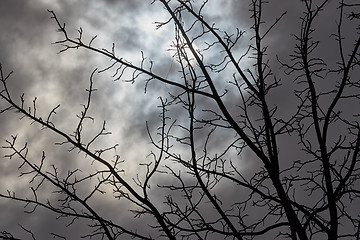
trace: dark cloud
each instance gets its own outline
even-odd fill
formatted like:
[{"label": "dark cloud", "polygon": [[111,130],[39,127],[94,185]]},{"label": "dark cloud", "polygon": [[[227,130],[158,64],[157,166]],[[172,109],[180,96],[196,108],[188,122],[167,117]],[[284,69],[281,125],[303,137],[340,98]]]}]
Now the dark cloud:
[{"label": "dark cloud", "polygon": [[[9,86],[15,98],[26,92],[27,105],[31,105],[33,97],[38,97],[40,114],[46,116],[51,109],[60,103],[61,107],[53,120],[56,125],[68,133],[72,133],[76,127],[78,114],[86,100],[90,74],[97,67],[101,69],[109,65],[109,61],[85,51],[71,51],[58,55],[59,47],[50,44],[62,37],[56,30],[56,24],[51,19],[47,9],[54,10],[61,21],[66,23],[67,28],[73,37],[77,34],[75,30],[81,26],[84,30],[84,39],[90,40],[93,35],[100,35],[94,44],[99,47],[110,49],[114,41],[119,56],[124,56],[135,63],[139,63],[142,49],[154,63],[154,71],[179,80],[178,65],[166,50],[173,34],[171,27],[162,29],[156,34],[151,31],[156,27],[152,22],[167,19],[160,6],[149,6],[150,1],[135,0],[119,1],[110,0],[102,1],[63,1],[51,2],[38,0],[35,4],[28,1],[4,0],[0,9],[0,62],[6,72],[15,70]],[[146,120],[155,130],[159,125],[160,101],[157,97],[173,90],[156,83],[150,83],[145,95],[143,82],[133,85],[119,81],[112,82],[113,69],[105,73],[94,75],[94,84],[98,91],[94,93],[91,112],[95,119],[86,123],[88,140],[101,129],[103,120],[107,121],[107,129],[113,133],[106,141],[102,139],[94,145],[103,148],[115,143],[121,144],[116,153],[127,160],[124,164],[125,176],[131,179],[135,173],[142,173],[137,163],[148,161],[146,157],[152,148],[149,142],[145,126]],[[65,175],[67,170],[79,167],[90,172],[101,166],[89,165],[89,159],[75,152],[67,153],[68,146],[55,147],[55,142],[62,142],[46,130],[41,130],[26,120],[15,116],[1,114],[0,119],[0,140],[8,139],[11,134],[19,134],[22,144],[27,140],[31,145],[31,155],[37,163],[43,150],[47,152],[49,163],[55,163]],[[273,56],[278,55],[280,59],[289,60],[289,54],[294,48],[294,34],[299,33],[300,16],[304,7],[302,1],[287,1],[275,0],[265,5],[264,11],[265,21],[265,30],[283,12],[288,11],[266,43],[270,45],[268,58],[272,67],[277,70],[281,67]],[[0,231],[4,229],[16,232],[19,230],[18,222],[31,227],[40,239],[48,239],[46,229],[80,235],[86,227],[82,223],[64,229],[57,228],[63,220],[56,221],[53,214],[43,210],[37,215],[23,215],[23,209],[11,202],[0,199],[0,220]],[[237,27],[247,30],[243,41],[239,43],[238,57],[244,52],[252,35],[249,6],[242,1],[230,1],[222,0],[220,9],[217,1],[210,1],[209,10],[204,13],[207,19],[226,31],[235,32]],[[127,210],[130,205],[109,200],[112,190],[106,189],[108,195],[95,197],[94,208],[104,212],[105,216],[125,224],[131,228],[144,230],[142,222],[128,221],[132,216]],[[336,7],[333,0],[317,23],[321,31],[317,37],[322,40],[318,52],[327,59],[332,60],[339,54],[328,49],[334,47],[334,39],[330,39],[330,34],[336,27],[335,11]],[[269,96],[272,103],[279,105],[278,118],[286,118],[292,114],[297,104],[297,98],[290,98],[288,92],[294,90],[293,79],[276,72],[277,77],[285,79],[283,86]],[[17,178],[19,162],[0,159],[0,182],[5,182],[3,192],[7,189],[15,190],[22,194],[31,194],[27,186]],[[213,154],[234,139],[233,133],[226,131],[216,131],[216,137],[208,144]],[[231,151],[230,157],[241,169],[262,167],[259,163],[254,163],[255,156],[248,152],[240,156]],[[280,152],[285,163],[289,159],[294,159],[294,153],[282,149],[295,148],[297,143],[285,137],[278,140],[282,146]],[[224,199],[224,205],[239,196],[236,190],[225,188],[214,189]],[[184,109],[170,112],[180,123],[188,118]],[[226,100],[229,108],[236,110],[236,95],[230,91]],[[168,184],[177,182],[161,175],[152,184]],[[215,78],[223,89],[230,87],[222,75]],[[88,185],[80,187],[78,191],[89,192],[94,182]],[[208,135],[209,128],[197,135],[197,139],[203,139]],[[251,60],[245,59],[240,66],[251,67]],[[203,106],[211,108],[212,101],[203,101]],[[156,192],[152,192],[154,198],[162,198]],[[327,82],[321,82],[319,86],[327,86]],[[217,54],[210,59],[216,62]],[[5,150],[0,150],[1,155],[7,154]],[[188,177],[189,183],[195,179]],[[51,199],[56,202],[57,196]]]},{"label": "dark cloud", "polygon": [[[3,1],[0,10],[0,27],[2,31],[0,38],[0,59],[5,73],[14,70],[9,86],[14,98],[18,101],[20,94],[25,93],[26,107],[31,106],[34,97],[38,98],[38,112],[45,117],[58,103],[62,106],[52,118],[56,126],[68,133],[72,133],[76,127],[77,121],[76,114],[79,114],[86,100],[90,74],[95,67],[103,68],[108,66],[108,61],[101,58],[92,58],[92,54],[82,51],[71,51],[58,55],[57,52],[62,48],[51,44],[62,37],[56,31],[56,24],[51,19],[47,9],[55,11],[61,22],[65,22],[69,33],[74,37],[79,26],[84,29],[84,42],[96,34],[100,35],[96,43],[100,47],[111,48],[112,41],[116,43],[122,54],[135,58],[141,57],[140,50],[147,49],[145,34],[140,32],[138,16],[146,13],[148,5],[141,1],[96,1],[92,3],[63,1],[56,3],[47,3],[47,1],[37,1],[37,5],[21,1]],[[129,98],[131,89],[122,82],[112,82],[111,73],[94,75],[94,84],[98,91],[94,93],[91,112],[95,118],[94,122],[89,121],[86,125],[90,131],[86,134],[90,139],[101,129],[103,120],[107,120],[108,130],[114,132],[109,141],[95,143],[99,147],[105,148],[117,142],[121,145],[117,153],[125,159],[130,159],[128,166],[124,166],[130,182],[133,169],[137,169],[136,162],[144,162],[149,151],[145,128],[146,119],[150,115],[158,116],[157,109],[153,112],[149,111],[148,101],[141,97],[144,91],[132,87],[138,97]],[[97,167],[77,152],[68,153],[69,146],[56,147],[54,143],[64,141],[45,130],[40,130],[40,126],[34,126],[25,119],[20,120],[18,116],[1,114],[0,119],[1,146],[5,145],[4,140],[9,139],[11,134],[18,134],[20,148],[27,141],[30,149],[29,157],[39,165],[42,151],[46,152],[47,168],[53,163],[60,169],[61,176],[65,177],[68,170],[78,168],[87,169],[86,175]],[[47,230],[66,235],[71,232],[71,238],[78,238],[86,232],[82,223],[77,223],[67,228],[59,228],[70,220],[55,220],[55,214],[40,209],[33,215],[25,214],[23,205],[1,199],[0,230],[6,230],[26,237],[26,232],[21,230],[19,224],[32,230],[39,239],[51,238]],[[18,178],[21,161],[17,160],[1,159],[0,167],[2,187],[0,192],[5,193],[7,189],[17,192],[18,196],[31,196],[31,191],[25,183],[30,180],[26,178]],[[116,221],[127,222],[130,229],[137,229],[136,224],[131,223],[128,203],[120,204],[110,201],[107,206],[113,205],[118,211],[103,207],[103,203],[93,203],[99,212],[104,211],[106,216]],[[94,183],[89,183],[79,187],[80,192],[90,192]],[[141,151],[134,146],[134,142],[146,145]],[[136,160],[129,150],[135,151],[142,156]],[[50,200],[55,205],[59,196],[50,196]],[[46,186],[40,190],[46,192],[52,187]],[[10,152],[1,149],[2,156]],[[113,189],[105,189],[111,196]],[[157,98],[148,94],[150,101]],[[139,111],[139,104],[144,107]],[[110,160],[115,153],[109,155]]]}]

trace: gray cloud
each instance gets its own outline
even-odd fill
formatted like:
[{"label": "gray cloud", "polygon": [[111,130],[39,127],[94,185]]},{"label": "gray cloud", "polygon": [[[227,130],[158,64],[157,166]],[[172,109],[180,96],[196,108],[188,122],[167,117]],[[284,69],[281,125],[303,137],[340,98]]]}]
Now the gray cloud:
[{"label": "gray cloud", "polygon": [[[77,28],[81,26],[84,30],[84,39],[88,40],[97,33],[100,37],[95,44],[110,49],[112,42],[116,43],[122,54],[135,58],[141,57],[140,50],[146,50],[146,35],[137,30],[142,23],[136,17],[147,13],[149,6],[142,1],[127,1],[94,1],[90,3],[86,1],[63,1],[56,3],[50,3],[38,0],[36,5],[21,1],[3,1],[0,11],[0,27],[2,31],[0,38],[0,61],[5,72],[14,71],[9,87],[14,97],[18,101],[20,95],[25,92],[26,107],[31,106],[33,98],[38,97],[38,112],[45,117],[56,104],[62,104],[57,114],[52,117],[56,126],[71,134],[77,123],[76,115],[82,110],[81,104],[85,104],[90,73],[95,67],[104,68],[109,63],[102,58],[92,58],[92,54],[80,51],[56,54],[62,48],[50,44],[60,38],[55,25],[46,9],[54,10],[61,21],[66,22],[69,33],[75,36]],[[144,139],[145,131],[145,122],[149,114],[157,117],[158,113],[149,111],[146,100],[142,98],[143,90],[138,91],[143,86],[130,89],[121,82],[112,82],[111,74],[95,74],[94,85],[98,90],[94,95],[91,112],[95,118],[95,123],[88,122],[87,126],[96,131],[101,129],[102,121],[107,119],[109,129],[114,133],[110,140],[121,143],[118,154],[134,163],[128,165],[126,173],[131,180],[133,168],[137,169],[135,162],[144,161],[149,151],[148,147],[136,152],[142,155],[136,160],[131,152],[136,150],[135,142],[148,145],[148,139]],[[9,139],[11,134],[18,134],[22,145],[27,140],[30,145],[29,155],[38,164],[42,151],[46,151],[48,167],[52,162],[60,169],[63,176],[69,170],[76,168],[88,169],[88,173],[94,171],[94,165],[89,165],[89,160],[76,153],[69,154],[67,150],[69,146],[55,147],[54,143],[64,141],[59,138],[52,139],[51,134],[46,130],[40,131],[40,127],[31,125],[26,119],[19,120],[19,116],[1,114],[0,130],[2,143],[4,139]],[[27,235],[18,224],[31,229],[38,239],[48,239],[50,231],[66,235],[71,234],[71,238],[78,238],[85,233],[86,225],[77,223],[67,228],[58,227],[69,221],[55,220],[55,214],[40,209],[33,215],[23,213],[23,204],[17,204],[1,199],[0,229],[16,233],[18,237]],[[2,187],[0,192],[5,193],[7,189],[17,192],[18,196],[31,196],[31,192],[27,185],[17,177],[20,161],[1,159],[0,167]],[[113,205],[118,211],[104,207],[103,203],[94,205],[100,212],[104,212],[115,221],[128,222],[128,227],[135,230],[137,225],[130,222],[129,204],[120,204],[110,201],[107,206]],[[93,183],[78,189],[84,192],[91,190]],[[103,142],[98,145],[106,148],[111,143]],[[49,198],[55,205],[57,196]],[[88,137],[95,135],[94,131],[89,131]],[[140,98],[129,98],[136,93]],[[1,149],[2,156],[9,152]],[[112,189],[107,189],[108,195],[112,193]],[[47,191],[48,185],[40,191]],[[139,110],[138,106],[142,104],[143,108]]]},{"label": "gray cloud", "polygon": [[[100,47],[111,48],[112,41],[116,44],[117,52],[135,62],[139,62],[141,49],[154,61],[154,71],[164,74],[173,74],[176,78],[176,63],[171,61],[170,53],[165,51],[172,33],[168,28],[158,34],[150,35],[155,27],[151,22],[166,18],[159,9],[140,0],[116,1],[112,0],[100,1],[60,1],[56,2],[38,1],[34,4],[29,1],[4,0],[0,9],[0,60],[5,71],[15,70],[10,85],[13,96],[18,97],[24,92],[29,106],[34,96],[38,97],[40,114],[46,114],[59,103],[62,105],[54,119],[57,126],[70,134],[77,125],[76,113],[81,111],[81,104],[85,103],[90,74],[95,67],[103,68],[109,65],[109,61],[85,51],[71,51],[58,55],[59,47],[49,44],[59,39],[55,25],[46,9],[54,9],[61,21],[66,22],[70,33],[74,36],[78,27],[84,27],[84,38],[90,40],[93,35],[100,35],[94,44]],[[91,138],[96,130],[101,128],[103,119],[107,121],[109,131],[114,133],[107,140],[96,143],[103,148],[113,142],[119,142],[118,154],[127,161],[124,165],[126,175],[130,180],[139,169],[137,163],[146,161],[146,156],[151,149],[145,128],[145,122],[149,120],[151,125],[157,128],[159,111],[155,106],[159,105],[158,96],[170,90],[156,83],[150,84],[147,94],[143,94],[144,84],[129,85],[122,82],[112,82],[111,71],[104,74],[94,74],[94,84],[99,91],[95,92],[91,110],[96,121],[87,123],[89,128],[88,138]],[[32,154],[37,162],[42,149],[48,152],[49,163],[56,163],[60,169],[84,168],[93,172],[96,167],[88,166],[90,160],[76,153],[67,153],[67,146],[55,147],[54,143],[62,139],[53,139],[51,134],[32,125],[26,119],[20,120],[16,117],[0,115],[0,132],[1,140],[9,138],[10,134],[17,134],[32,145]],[[276,28],[268,43],[275,47],[269,49],[269,58],[274,69],[279,69],[279,65],[273,57],[276,53],[282,59],[287,59],[294,46],[292,32],[299,27],[302,2],[298,1],[285,1],[277,0],[271,2],[265,9],[265,17],[270,25],[284,10],[289,12]],[[36,218],[22,213],[22,208],[7,201],[0,200],[1,209],[5,209],[0,214],[0,230],[5,229],[17,232],[19,228],[17,223],[22,222],[31,227],[40,239],[50,238],[42,229],[51,229],[55,231],[80,235],[86,227],[81,224],[65,229],[58,229],[59,221],[54,220],[54,215],[46,211],[40,211]],[[235,27],[246,28],[247,33],[238,51],[242,53],[252,35],[250,25],[248,6],[240,1],[221,1],[222,10],[211,5],[205,16],[229,31],[234,31]],[[99,195],[94,205],[100,211],[104,211],[106,216],[126,223],[130,227],[144,226],[141,222],[132,222],[127,203],[122,205],[114,201],[104,202]],[[28,188],[18,181],[16,169],[19,163],[1,159],[0,164],[0,182],[5,182],[6,189],[13,189],[23,194],[30,194]],[[327,50],[335,44],[329,40],[329,34],[335,27],[336,19],[332,19],[335,8],[331,5],[330,10],[324,12],[323,22],[317,22],[322,30],[320,51],[326,59],[333,60],[337,53]],[[286,79],[283,86],[270,97],[272,102],[282,107],[278,110],[279,117],[289,116],[294,110],[296,98],[288,98],[289,89],[293,90],[292,79]],[[219,133],[218,138],[210,143],[215,152],[231,135],[224,131]],[[253,160],[251,153],[247,153],[243,156],[235,156],[247,167],[260,167]],[[219,195],[229,200],[237,196],[237,192],[224,188],[218,190]],[[297,144],[286,138],[279,140],[284,146],[293,146]],[[282,151],[283,159],[293,158],[293,152]],[[179,121],[188,117],[180,112],[173,113]],[[227,102],[229,106],[237,102],[230,93]],[[159,183],[168,183],[169,179],[161,177],[157,179]],[[84,191],[91,190],[92,185],[79,190]],[[206,136],[207,132],[202,132],[199,137]],[[249,62],[244,61],[244,66],[250,66]],[[6,151],[0,150],[0,154],[4,155]],[[319,83],[325,87],[328,83]],[[107,188],[108,196],[112,194]],[[287,78],[284,74],[278,77]],[[223,87],[229,87],[224,82]]]}]

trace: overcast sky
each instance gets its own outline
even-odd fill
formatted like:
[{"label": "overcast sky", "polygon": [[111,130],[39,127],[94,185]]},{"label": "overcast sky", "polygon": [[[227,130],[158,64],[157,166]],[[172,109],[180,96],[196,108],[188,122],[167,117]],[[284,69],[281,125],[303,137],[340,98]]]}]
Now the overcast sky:
[{"label": "overcast sky", "polygon": [[[96,68],[100,69],[109,65],[109,61],[105,58],[83,50],[72,50],[58,55],[61,47],[51,44],[63,37],[56,31],[57,27],[47,10],[54,10],[61,22],[66,22],[67,29],[74,37],[78,28],[82,27],[84,31],[84,39],[90,40],[92,36],[99,35],[94,46],[110,49],[115,42],[118,55],[138,64],[141,59],[141,51],[154,61],[154,69],[158,74],[169,75],[173,71],[171,54],[167,51],[172,39],[173,30],[171,25],[156,31],[154,22],[166,20],[168,16],[160,4],[142,0],[87,0],[71,1],[35,0],[31,1],[15,0],[2,0],[0,6],[0,60],[4,73],[14,71],[9,84],[10,90],[16,99],[24,92],[27,103],[31,105],[33,98],[37,97],[39,114],[47,114],[55,105],[62,104],[54,121],[57,127],[71,134],[77,122],[76,113],[79,113],[85,100],[91,72]],[[155,84],[150,86],[146,94],[144,92],[144,82],[133,84],[112,81],[112,72],[94,75],[95,86],[98,90],[94,95],[92,112],[95,120],[90,129],[100,131],[103,120],[107,120],[107,129],[113,133],[104,143],[119,142],[118,154],[127,161],[125,167],[130,177],[137,171],[138,163],[146,159],[151,147],[146,136],[145,122],[148,121],[154,129],[159,126],[157,121],[159,113],[159,96],[168,91]],[[76,167],[91,168],[78,153],[68,153],[66,147],[55,147],[54,142],[60,140],[46,130],[42,131],[25,119],[20,120],[18,115],[0,115],[0,139],[1,143],[12,135],[18,135],[21,142],[29,142],[31,149],[30,156],[38,159],[42,150],[49,152],[49,161],[54,161],[63,171]],[[303,10],[303,4],[297,0],[273,0],[265,9],[265,19],[273,20],[283,12],[288,11],[285,17],[268,40],[270,45],[269,54],[277,54],[285,59],[294,46],[292,34],[299,33],[300,16]],[[31,226],[40,239],[48,239],[48,228],[52,231],[70,231],[59,229],[51,213],[39,211],[36,216],[23,215],[23,206],[0,199],[0,230],[19,231],[18,223]],[[231,0],[210,0],[204,15],[219,27],[234,32],[237,27],[250,33],[251,20],[247,1]],[[0,191],[13,190],[25,195],[30,193],[27,185],[19,182],[17,167],[20,162],[3,158],[0,161]],[[317,23],[321,30],[318,36],[322,41],[318,51],[329,60],[337,54],[330,51],[333,43],[329,40],[330,33],[335,29],[336,18],[334,1],[330,1],[328,9]],[[94,205],[130,226],[136,226],[137,222],[129,221],[126,206],[120,207],[112,202],[102,199]],[[283,94],[293,89],[287,89],[285,83],[283,88],[271,97],[274,103],[282,103],[283,108],[278,111],[285,116],[291,112],[291,104],[294,99]],[[246,48],[250,35],[245,35],[244,42],[239,44],[239,54]],[[72,234],[81,234],[80,227],[76,231],[72,228]],[[274,67],[278,67],[274,58],[269,57]],[[251,62],[245,60],[243,64],[250,66]],[[284,158],[292,153],[282,152]],[[0,148],[0,156],[6,152]],[[249,163],[244,160],[244,166]]]}]

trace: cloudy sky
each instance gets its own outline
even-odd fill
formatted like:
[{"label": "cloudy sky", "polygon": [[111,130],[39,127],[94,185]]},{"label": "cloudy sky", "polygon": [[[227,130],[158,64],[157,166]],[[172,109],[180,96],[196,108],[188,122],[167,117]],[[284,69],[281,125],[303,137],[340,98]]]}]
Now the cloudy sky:
[{"label": "cloudy sky", "polygon": [[[80,26],[84,31],[84,40],[89,41],[91,37],[97,35],[94,46],[101,48],[111,49],[112,43],[116,44],[117,55],[137,64],[141,61],[141,51],[154,62],[154,71],[163,76],[170,76],[175,73],[176,64],[172,58],[172,53],[167,50],[171,43],[174,31],[171,24],[156,31],[154,22],[165,20],[169,17],[160,4],[142,0],[81,0],[77,1],[65,0],[60,1],[44,0],[23,1],[19,0],[2,0],[0,7],[0,62],[5,73],[14,71],[9,82],[10,91],[16,101],[23,92],[27,106],[31,106],[33,98],[37,98],[39,115],[46,115],[53,107],[62,104],[54,120],[57,127],[70,134],[76,128],[77,120],[76,114],[80,112],[85,101],[90,75],[95,68],[102,69],[111,64],[108,59],[84,50],[72,50],[59,54],[61,46],[52,44],[63,37],[56,31],[57,27],[48,10],[53,10],[61,22],[66,22],[66,28],[72,36],[76,36],[76,31]],[[146,157],[152,149],[147,137],[145,123],[155,130],[159,125],[159,97],[167,93],[167,88],[157,84],[150,84],[148,91],[144,94],[144,82],[140,81],[134,84],[114,80],[112,76],[114,72],[109,71],[102,74],[94,74],[94,83],[97,90],[94,95],[91,112],[96,120],[88,125],[88,136],[101,129],[104,119],[107,123],[107,130],[113,133],[102,142],[103,147],[118,143],[117,153],[125,160],[124,168],[129,178],[135,176],[138,170],[138,163],[146,161]],[[20,145],[28,141],[30,149],[29,156],[35,159],[39,159],[43,150],[47,153],[49,164],[54,163],[65,173],[68,169],[79,168],[85,171],[94,171],[93,167],[80,154],[68,152],[66,146],[55,146],[54,143],[61,140],[55,135],[16,115],[8,113],[0,115],[0,137],[1,144],[12,135],[18,135]],[[274,0],[265,8],[264,15],[265,20],[274,21],[282,12],[287,11],[285,17],[268,40],[270,55],[286,58],[294,46],[292,34],[299,33],[300,16],[304,10],[302,2],[297,0]],[[23,214],[23,206],[0,198],[0,231],[11,231],[26,235],[20,228],[18,224],[31,227],[39,239],[48,239],[48,231],[69,232],[78,236],[83,233],[81,223],[76,230],[62,229],[54,219],[55,215],[46,211],[39,210],[36,215]],[[246,50],[250,38],[251,24],[248,1],[230,0],[210,0],[204,14],[208,19],[227,31],[235,32],[236,28],[248,31],[236,50],[240,54]],[[19,161],[15,159],[0,158],[0,190],[3,194],[8,190],[15,191],[21,196],[31,196],[27,179],[19,180]],[[336,26],[335,1],[330,1],[327,9],[316,23],[321,30],[317,36],[322,41],[318,51],[327,59],[332,59],[336,54],[329,50],[335,45],[328,38]],[[100,199],[93,204],[106,214],[129,226],[135,226],[140,223],[130,217],[125,205],[117,205],[113,202],[105,199]],[[285,94],[291,87],[287,82],[271,99],[274,104],[283,104],[279,112],[284,116],[291,114],[292,104],[295,99]],[[251,66],[251,60],[243,60],[243,67]],[[274,67],[279,67],[274,58],[269,58]],[[250,163],[244,159],[243,168],[250,167]],[[282,157],[287,158],[292,153],[284,151]],[[6,150],[0,149],[0,156],[6,155]],[[351,26],[343,31],[348,31],[351,39]],[[4,106],[0,100],[0,108]]]}]

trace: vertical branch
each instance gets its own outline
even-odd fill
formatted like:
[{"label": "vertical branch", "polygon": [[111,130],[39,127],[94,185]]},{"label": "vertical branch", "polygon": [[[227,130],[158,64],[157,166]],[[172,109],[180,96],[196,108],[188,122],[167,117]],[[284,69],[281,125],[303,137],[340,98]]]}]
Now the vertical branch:
[{"label": "vertical branch", "polygon": [[334,193],[333,182],[331,174],[331,165],[327,147],[327,133],[328,125],[331,119],[331,115],[336,104],[342,92],[344,85],[343,85],[347,79],[343,79],[339,89],[337,95],[332,102],[325,116],[323,127],[322,130],[320,125],[321,119],[319,116],[318,108],[320,108],[318,101],[319,97],[319,93],[317,93],[313,77],[318,75],[312,73],[321,71],[318,69],[311,69],[317,65],[311,62],[313,58],[309,55],[317,48],[319,42],[312,40],[313,26],[313,22],[328,1],[324,1],[313,10],[311,2],[307,4],[307,11],[306,15],[303,19],[303,24],[301,36],[301,46],[300,50],[306,78],[310,95],[312,117],[317,139],[319,145],[324,176],[326,189],[326,196],[328,201],[330,220],[330,230],[328,234],[329,240],[337,239],[338,231],[338,216],[336,203],[336,199]]},{"label": "vertical branch", "polygon": [[263,57],[267,48],[262,46],[262,41],[263,37],[260,32],[262,21],[262,17],[263,1],[252,0],[253,11],[252,9],[254,22],[253,28],[255,32],[256,67],[258,78],[256,82],[258,87],[258,97],[260,100],[260,106],[262,111],[265,131],[266,144],[270,160],[270,164],[265,166],[268,172],[279,197],[290,225],[292,239],[296,240],[298,235],[300,239],[308,239],[306,232],[293,208],[280,180],[279,167],[278,150],[275,131],[274,132],[274,127],[266,98],[267,91],[266,88],[266,76],[271,75],[271,70],[267,75],[265,71],[268,67],[267,63],[263,63]]}]

